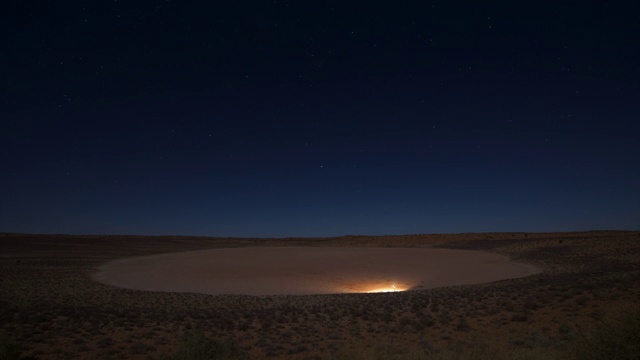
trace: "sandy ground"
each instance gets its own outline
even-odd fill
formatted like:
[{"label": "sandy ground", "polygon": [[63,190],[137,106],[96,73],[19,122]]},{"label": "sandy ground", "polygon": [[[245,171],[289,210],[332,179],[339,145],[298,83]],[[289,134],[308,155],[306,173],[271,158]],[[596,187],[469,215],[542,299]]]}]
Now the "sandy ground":
[{"label": "sandy ground", "polygon": [[393,291],[472,284],[526,276],[538,273],[542,270],[532,265],[512,262],[506,257],[498,254],[475,251],[422,248],[337,248],[283,247],[252,247],[244,248],[203,250],[121,259],[104,264],[94,276],[97,281],[118,287],[154,291],[203,293],[210,294],[277,295],[284,294],[293,295]]}]

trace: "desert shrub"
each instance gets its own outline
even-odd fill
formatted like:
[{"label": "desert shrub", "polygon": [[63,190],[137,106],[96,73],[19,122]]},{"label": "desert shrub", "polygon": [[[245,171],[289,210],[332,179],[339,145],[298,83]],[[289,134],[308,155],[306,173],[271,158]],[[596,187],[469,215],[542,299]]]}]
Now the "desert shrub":
[{"label": "desert shrub", "polygon": [[113,345],[114,343],[113,339],[109,337],[104,337],[97,341],[97,343],[98,347],[102,348],[106,348]]},{"label": "desert shrub", "polygon": [[466,331],[470,330],[470,326],[467,321],[466,318],[462,317],[461,317],[456,325],[456,330],[461,331]]},{"label": "desert shrub", "polygon": [[409,325],[412,323],[412,320],[408,317],[405,316],[401,318],[400,317],[399,324],[404,326]]},{"label": "desert shrub", "polygon": [[135,355],[145,354],[154,350],[155,350],[155,348],[140,342],[135,342],[130,346],[129,350],[131,354],[137,354]]},{"label": "desert shrub", "polygon": [[5,360],[14,360],[20,359],[21,353],[20,349],[15,343],[8,339],[0,336],[0,359]]},{"label": "desert shrub", "polygon": [[511,317],[511,321],[516,322],[524,322],[528,321],[528,315],[525,313],[518,313],[520,314],[516,314]]},{"label": "desert shrub", "polygon": [[622,360],[631,359],[640,359],[640,310],[635,310],[630,313],[624,314],[618,314],[617,316],[603,320],[597,327],[591,336],[585,337],[576,347],[576,358],[588,360],[595,359],[618,359]]},{"label": "desert shrub", "polygon": [[350,335],[355,337],[360,335],[361,333],[361,329],[359,325],[357,324],[353,324],[349,327],[349,331]]},{"label": "desert shrub", "polygon": [[578,297],[576,300],[576,304],[581,306],[587,303],[588,299],[589,299],[588,297],[583,295],[583,296]]},{"label": "desert shrub", "polygon": [[433,318],[430,314],[426,314],[426,315],[421,318],[420,317],[420,322],[423,327],[430,327],[434,325],[435,324],[435,320]]},{"label": "desert shrub", "polygon": [[78,351],[82,352],[86,352],[94,350],[93,349],[85,345],[80,345],[82,346],[78,347]]},{"label": "desert shrub", "polygon": [[158,345],[162,345],[169,344],[169,340],[165,337],[164,336],[160,336],[154,340],[154,343]]},{"label": "desert shrub", "polygon": [[174,354],[167,358],[167,360],[206,360],[229,359],[242,359],[246,358],[245,353],[240,349],[231,343],[212,340],[207,338],[200,332],[195,332],[186,336],[181,346],[176,350]]},{"label": "desert shrub", "polygon": [[520,338],[514,338],[510,339],[510,343],[515,346],[528,348],[531,349],[537,349],[549,347],[551,345],[550,341],[546,338],[536,333],[532,333],[534,334],[529,334],[524,336]]},{"label": "desert shrub", "polygon": [[281,345],[270,343],[272,344],[268,344],[264,350],[265,356],[270,357],[278,356],[282,353],[283,349]]},{"label": "desert shrub", "polygon": [[488,359],[495,360],[554,360],[563,358],[561,354],[545,349],[519,349],[515,350],[508,347],[495,347],[479,346],[469,347],[465,342],[457,342],[454,346],[447,349],[435,349],[431,346],[424,346],[420,349],[404,349],[388,345],[380,344],[372,347],[368,346],[346,346],[338,349],[334,353],[326,355],[321,359],[325,360],[484,360]]},{"label": "desert shrub", "polygon": [[569,334],[571,332],[571,328],[568,324],[564,323],[563,323],[559,326],[558,330],[560,334],[565,335]]},{"label": "desert shrub", "polygon": [[308,347],[306,345],[302,344],[299,344],[294,346],[287,351],[287,354],[296,354],[308,351]]},{"label": "desert shrub", "polygon": [[451,315],[448,311],[444,310],[443,310],[440,315],[439,320],[441,324],[446,324],[450,323],[453,319]]}]

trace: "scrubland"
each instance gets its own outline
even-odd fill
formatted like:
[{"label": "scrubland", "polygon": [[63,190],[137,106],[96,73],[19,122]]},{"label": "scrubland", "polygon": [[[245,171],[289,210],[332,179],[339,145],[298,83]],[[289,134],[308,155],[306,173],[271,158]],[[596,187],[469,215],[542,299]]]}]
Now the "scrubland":
[{"label": "scrubland", "polygon": [[[35,235],[0,234],[0,358],[53,359],[210,359],[261,358],[326,359],[541,359],[638,358],[640,300],[640,232],[595,231],[575,233],[494,233],[396,236],[349,236],[333,238],[244,239],[234,238]],[[103,262],[122,257],[224,247],[258,246],[292,246],[425,247],[480,250],[504,254],[517,261],[533,264],[545,269],[543,273],[527,277],[473,285],[389,293],[292,296],[250,296],[152,292],[116,288],[93,281],[91,276]]]}]

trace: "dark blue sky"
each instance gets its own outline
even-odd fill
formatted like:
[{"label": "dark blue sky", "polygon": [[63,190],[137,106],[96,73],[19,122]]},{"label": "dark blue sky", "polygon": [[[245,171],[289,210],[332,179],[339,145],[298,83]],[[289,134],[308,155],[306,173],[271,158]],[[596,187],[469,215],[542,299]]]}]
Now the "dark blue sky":
[{"label": "dark blue sky", "polygon": [[16,1],[1,13],[0,62],[0,232],[244,236],[307,236],[504,231],[557,231],[603,229],[640,229],[640,120],[639,19],[633,8],[611,3],[558,1],[548,4],[493,3],[422,1],[400,5],[387,2],[328,2],[242,1],[231,4],[189,4],[179,1],[45,3]]}]

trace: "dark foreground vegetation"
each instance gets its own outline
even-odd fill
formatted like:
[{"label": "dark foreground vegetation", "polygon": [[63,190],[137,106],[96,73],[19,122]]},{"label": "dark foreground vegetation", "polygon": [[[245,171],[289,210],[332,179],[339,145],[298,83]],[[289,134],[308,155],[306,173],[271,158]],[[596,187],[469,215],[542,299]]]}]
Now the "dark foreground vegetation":
[{"label": "dark foreground vegetation", "polygon": [[[313,239],[224,239],[220,238],[34,235],[0,234],[0,359],[237,359],[250,358],[345,359],[640,359],[640,234],[636,232],[599,232],[578,233],[504,233],[323,238]],[[258,246],[361,246],[436,247],[492,251],[543,267],[545,272],[529,277],[476,285],[393,293],[302,296],[224,296],[136,291],[111,287],[93,281],[90,276],[101,263],[118,257],[219,247]]]}]

